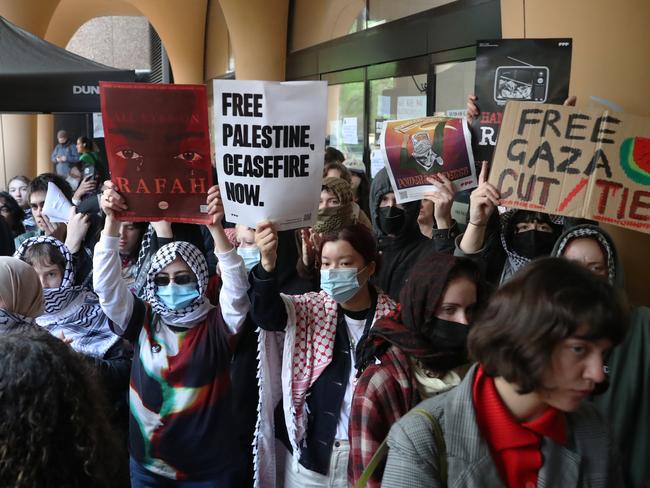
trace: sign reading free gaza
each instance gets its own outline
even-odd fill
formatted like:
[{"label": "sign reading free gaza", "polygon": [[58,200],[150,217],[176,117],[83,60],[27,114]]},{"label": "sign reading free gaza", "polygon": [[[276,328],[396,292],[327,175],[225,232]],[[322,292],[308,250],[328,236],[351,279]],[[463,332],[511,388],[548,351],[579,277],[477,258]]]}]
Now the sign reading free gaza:
[{"label": "sign reading free gaza", "polygon": [[586,218],[650,233],[650,119],[627,114],[527,102],[508,102],[495,151],[489,181],[501,192],[501,205],[561,215]]}]

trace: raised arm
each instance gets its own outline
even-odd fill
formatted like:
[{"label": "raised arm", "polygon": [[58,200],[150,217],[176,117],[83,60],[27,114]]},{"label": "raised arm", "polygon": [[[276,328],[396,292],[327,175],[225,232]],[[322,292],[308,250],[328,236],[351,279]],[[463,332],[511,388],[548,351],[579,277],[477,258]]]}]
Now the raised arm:
[{"label": "raised arm", "polygon": [[479,177],[479,186],[470,194],[470,202],[469,221],[465,232],[462,236],[459,246],[462,253],[469,255],[479,252],[484,247],[487,225],[491,215],[497,206],[500,196],[498,190],[487,181],[488,177],[488,163],[484,160]]},{"label": "raised arm", "polygon": [[114,217],[113,210],[127,210],[123,199],[117,191],[117,187],[108,180],[101,199],[101,206],[106,216],[104,228],[99,241],[95,248],[93,263],[94,270],[93,277],[94,290],[99,297],[101,307],[112,323],[111,327],[116,334],[123,336],[127,335],[132,337],[129,327],[134,310],[135,298],[128,288],[121,275],[121,263],[119,255],[119,233],[120,223]]},{"label": "raised arm", "polygon": [[270,221],[259,222],[256,227],[255,236],[255,242],[260,251],[261,257],[260,263],[254,267],[249,276],[251,287],[250,294],[252,307],[251,312],[252,319],[257,326],[263,329],[273,331],[280,331],[285,330],[288,316],[278,288],[275,268],[276,270],[278,238],[277,232]]},{"label": "raised arm", "polygon": [[226,235],[222,225],[224,214],[223,204],[220,195],[219,187],[215,185],[209,189],[207,198],[208,212],[212,218],[212,222],[207,226],[214,242],[214,251],[218,261],[218,265],[221,272],[222,285],[219,295],[219,302],[222,316],[226,324],[233,333],[237,331],[244,322],[251,307],[248,292],[249,287],[246,270],[243,260],[238,254]]}]

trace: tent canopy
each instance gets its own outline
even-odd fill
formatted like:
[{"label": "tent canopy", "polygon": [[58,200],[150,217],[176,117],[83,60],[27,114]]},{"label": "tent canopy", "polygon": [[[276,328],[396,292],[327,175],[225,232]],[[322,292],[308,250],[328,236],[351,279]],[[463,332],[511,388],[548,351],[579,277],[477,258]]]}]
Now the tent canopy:
[{"label": "tent canopy", "polygon": [[33,112],[40,113],[63,112],[100,112],[100,106],[98,81],[135,81],[135,74],[134,70],[122,70],[106,66],[79,56],[46,41],[20,28],[0,16],[0,112]]}]

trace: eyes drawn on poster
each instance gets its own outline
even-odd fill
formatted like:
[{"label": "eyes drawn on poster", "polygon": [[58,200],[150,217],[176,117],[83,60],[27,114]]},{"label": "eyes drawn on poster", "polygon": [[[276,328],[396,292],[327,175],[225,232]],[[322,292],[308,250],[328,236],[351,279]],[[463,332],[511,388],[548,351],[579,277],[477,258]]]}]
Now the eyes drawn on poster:
[{"label": "eyes drawn on poster", "polygon": [[531,101],[543,103],[547,100],[548,93],[549,71],[548,66],[536,66],[509,56],[507,58],[521,64],[521,66],[497,66],[496,71],[494,85],[494,99],[497,104],[504,105],[508,100]]}]

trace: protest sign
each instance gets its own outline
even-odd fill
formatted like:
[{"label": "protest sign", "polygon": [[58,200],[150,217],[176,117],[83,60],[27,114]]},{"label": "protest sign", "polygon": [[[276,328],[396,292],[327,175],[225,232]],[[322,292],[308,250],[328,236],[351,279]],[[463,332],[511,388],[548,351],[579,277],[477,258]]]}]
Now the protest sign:
[{"label": "protest sign", "polygon": [[650,118],[599,110],[582,110],[570,107],[522,102],[509,102],[504,115],[489,180],[500,192],[502,205],[568,216],[581,217],[650,233]]},{"label": "protest sign", "polygon": [[414,119],[386,121],[381,137],[381,147],[386,168],[398,203],[402,203],[419,200],[425,192],[437,191],[436,187],[427,182],[427,178],[435,174],[443,174],[455,183],[456,188],[461,191],[477,185],[476,171],[470,145],[470,135],[465,120],[441,117],[424,117]]},{"label": "protest sign", "polygon": [[214,133],[218,176],[227,221],[254,227],[261,221],[267,219],[274,221],[277,231],[311,226],[316,221],[322,178],[327,107],[327,86],[325,82],[279,82],[214,80]]},{"label": "protest sign", "polygon": [[212,183],[212,169],[210,153],[206,90],[204,85],[184,85],[100,82],[100,95],[107,154],[112,179],[125,199],[128,206],[128,211],[117,213],[117,219],[128,221],[150,221],[165,220],[173,222],[209,223],[211,219],[207,214],[206,194]]},{"label": "protest sign", "polygon": [[71,211],[73,207],[72,203],[67,199],[56,184],[52,182],[48,182],[48,187],[45,200],[43,206],[42,213],[49,218],[51,223],[68,223],[71,215]]},{"label": "protest sign", "polygon": [[485,160],[491,161],[505,105],[508,100],[526,101],[562,104],[568,96],[572,49],[572,39],[497,39],[477,42],[475,93],[481,113],[472,125],[475,156],[479,161]]}]

